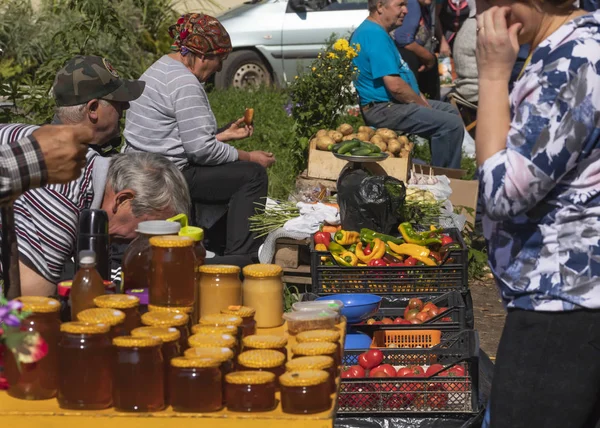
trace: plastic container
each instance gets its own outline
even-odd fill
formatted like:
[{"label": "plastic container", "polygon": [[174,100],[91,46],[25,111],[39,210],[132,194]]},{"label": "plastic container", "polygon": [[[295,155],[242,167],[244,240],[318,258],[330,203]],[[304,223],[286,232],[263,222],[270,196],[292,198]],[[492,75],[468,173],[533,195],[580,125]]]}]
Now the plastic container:
[{"label": "plastic container", "polygon": [[282,281],[282,268],[275,264],[255,264],[244,267],[243,272],[244,277],[243,296],[244,305],[254,308],[257,311],[254,317],[257,328],[274,328],[283,325],[283,293],[284,287]]},{"label": "plastic container", "polygon": [[335,362],[333,358],[328,356],[308,356],[304,357],[300,357],[292,359],[286,363],[286,371],[317,370],[325,370],[329,375],[328,381],[330,388],[330,393],[333,394],[336,390],[336,384],[337,370]]},{"label": "plastic container", "polygon": [[430,348],[440,343],[442,334],[441,330],[381,330],[375,331],[370,348]]},{"label": "plastic container", "polygon": [[116,337],[125,335],[124,323],[125,319],[125,313],[120,310],[105,308],[93,308],[91,309],[87,309],[79,313],[77,316],[78,321],[89,323],[103,323],[110,326],[110,335],[111,339]]},{"label": "plastic container", "polygon": [[[346,294],[337,294],[330,296],[331,298],[342,301],[344,305],[341,309],[341,315],[345,316],[348,323],[356,323],[368,318],[376,313],[380,308],[382,297],[374,294],[360,293],[348,293]],[[329,296],[317,298],[318,302],[320,299],[327,300]]]},{"label": "plastic container", "polygon": [[170,389],[171,404],[175,412],[212,412],[220,410],[223,406],[222,376],[219,368],[220,364],[219,360],[208,358],[191,358],[179,357],[171,360]]},{"label": "plastic container", "polygon": [[329,374],[321,370],[305,370],[299,371],[288,372],[278,378],[281,386],[281,397],[282,411],[285,413],[298,414],[311,414],[327,411],[331,406],[330,388],[328,381]]},{"label": "plastic container", "polygon": [[188,348],[188,344],[189,330],[188,326],[189,320],[189,316],[183,313],[169,312],[148,312],[143,314],[141,319],[143,324],[147,326],[160,327],[173,327],[179,330],[180,336],[179,340],[180,350],[183,351]]},{"label": "plastic container", "polygon": [[134,329],[141,326],[141,317],[138,309],[139,303],[139,299],[135,296],[123,294],[106,294],[108,295],[99,296],[94,299],[94,303],[97,307],[102,308],[118,309],[125,314],[125,318],[123,325],[124,334],[128,335]]},{"label": "plastic container", "polygon": [[[297,302],[292,305],[292,310],[296,312],[310,311],[327,309],[336,312],[339,316],[343,307],[343,302],[336,300],[325,300],[323,301],[311,301]],[[339,323],[339,319],[335,321]]]},{"label": "plastic container", "polygon": [[245,371],[251,370],[262,371],[267,371],[273,373],[276,377],[276,385],[278,388],[277,378],[286,371],[284,365],[285,355],[279,351],[271,350],[249,350],[241,353],[238,357],[238,371]]},{"label": "plastic container", "polygon": [[238,306],[242,304],[242,283],[240,279],[240,267],[231,265],[205,265],[200,267],[200,318],[210,314],[219,314],[222,309],[226,309],[230,306]]},{"label": "plastic container", "polygon": [[149,298],[149,294],[148,287],[144,289],[130,289],[125,291],[125,294],[134,296],[139,299],[139,310],[141,316],[148,311]]},{"label": "plastic container", "polygon": [[256,330],[257,324],[255,317],[256,309],[246,306],[231,306],[226,309],[222,309],[220,313],[227,315],[234,315],[242,318],[243,321],[241,326],[242,332],[243,337],[251,335],[256,334]]},{"label": "plastic container", "polygon": [[304,331],[324,329],[334,329],[336,324],[336,319],[338,316],[336,312],[325,309],[323,310],[292,312],[283,314],[283,318],[286,319],[288,331],[290,335],[295,335]]},{"label": "plastic container", "polygon": [[287,349],[286,347],[288,342],[287,337],[283,336],[271,335],[254,335],[243,338],[242,343],[242,348],[245,352],[246,350],[265,349],[270,349],[278,351],[282,353],[286,357],[284,362],[287,361]]},{"label": "plastic container", "polygon": [[103,279],[96,269],[96,256],[93,251],[85,250],[78,253],[78,258],[80,266],[72,282],[70,294],[71,319],[77,319],[77,315],[82,311],[91,308],[95,308],[94,302],[94,298],[104,294],[105,290]]},{"label": "plastic container", "polygon": [[227,375],[225,379],[226,384],[225,395],[225,399],[228,411],[241,412],[260,412],[269,411],[275,408],[276,404],[275,395],[275,375],[269,372],[247,371],[238,371]]}]

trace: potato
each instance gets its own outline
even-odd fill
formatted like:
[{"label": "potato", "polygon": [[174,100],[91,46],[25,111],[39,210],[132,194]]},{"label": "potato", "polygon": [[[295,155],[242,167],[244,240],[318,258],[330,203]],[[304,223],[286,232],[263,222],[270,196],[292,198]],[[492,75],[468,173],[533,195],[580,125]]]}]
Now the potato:
[{"label": "potato", "polygon": [[370,136],[368,133],[364,132],[359,132],[356,134],[356,138],[360,140],[365,142],[369,142],[370,140]]},{"label": "potato", "polygon": [[399,142],[401,145],[405,145],[409,143],[410,142],[408,138],[404,135],[402,135],[397,138]]},{"label": "potato", "polygon": [[373,143],[380,148],[382,152],[387,151],[387,147],[386,143],[382,142],[376,142],[378,143]]},{"label": "potato", "polygon": [[325,150],[325,151],[329,150],[329,146],[335,144],[335,142],[331,137],[327,136],[320,136],[322,137],[317,137],[316,141],[317,147],[320,150]]},{"label": "potato", "polygon": [[373,135],[375,136],[371,137],[370,142],[374,144],[378,143],[383,143],[383,141],[382,137],[378,135]]},{"label": "potato", "polygon": [[393,153],[389,151],[385,151],[384,153],[389,154],[387,155],[391,158],[395,157],[394,153]]},{"label": "potato", "polygon": [[327,134],[329,131],[325,129],[320,129],[322,130],[317,131],[315,135],[315,137],[318,137],[327,136]]},{"label": "potato", "polygon": [[353,127],[350,125],[346,123],[342,124],[337,128],[338,133],[339,131],[344,137],[353,133]]},{"label": "potato", "polygon": [[384,142],[386,142],[391,139],[395,139],[397,138],[397,134],[393,131],[388,129],[384,129],[382,130],[378,130],[375,134],[381,136]]},{"label": "potato", "polygon": [[327,133],[327,137],[328,136],[333,139],[336,143],[342,141],[343,135],[341,132],[335,131],[332,130]]},{"label": "potato", "polygon": [[388,150],[393,153],[396,154],[398,154],[402,148],[402,146],[398,140],[396,139],[391,139],[387,141]]},{"label": "potato", "polygon": [[342,138],[342,141],[348,141],[357,138],[357,135],[353,133],[348,135],[347,135]]},{"label": "potato", "polygon": [[405,144],[406,149],[410,152],[412,152],[414,148],[414,144],[413,142],[409,142],[406,146]]},{"label": "potato", "polygon": [[375,130],[369,126],[360,126],[358,130],[358,132],[364,132],[368,133],[371,138],[375,133]]},{"label": "potato", "polygon": [[410,151],[403,149],[401,149],[399,157],[402,158],[406,158],[410,157]]}]

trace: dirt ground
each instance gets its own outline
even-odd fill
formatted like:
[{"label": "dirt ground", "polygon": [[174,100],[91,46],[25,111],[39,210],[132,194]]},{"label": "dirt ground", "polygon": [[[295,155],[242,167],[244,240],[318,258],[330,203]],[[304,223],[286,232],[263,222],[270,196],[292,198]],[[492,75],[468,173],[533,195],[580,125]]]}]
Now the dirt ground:
[{"label": "dirt ground", "polygon": [[505,312],[502,304],[495,284],[492,279],[486,279],[481,281],[475,281],[470,284],[474,308],[475,326],[479,333],[480,341],[480,347],[494,360],[501,335],[505,317]]}]

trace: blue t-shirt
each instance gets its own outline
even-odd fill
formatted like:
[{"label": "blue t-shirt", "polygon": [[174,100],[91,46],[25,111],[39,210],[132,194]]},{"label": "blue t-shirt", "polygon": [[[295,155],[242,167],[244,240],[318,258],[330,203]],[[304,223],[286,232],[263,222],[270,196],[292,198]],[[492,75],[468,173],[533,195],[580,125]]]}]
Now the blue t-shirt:
[{"label": "blue t-shirt", "polygon": [[398,75],[418,94],[420,94],[416,78],[406,63],[401,57],[393,40],[383,27],[376,23],[366,19],[355,31],[351,38],[351,44],[356,43],[360,45],[360,51],[357,57],[353,59],[353,63],[358,69],[357,77],[354,83],[360,98],[361,106],[373,102],[387,102],[395,99],[386,89],[383,80],[383,76]]}]

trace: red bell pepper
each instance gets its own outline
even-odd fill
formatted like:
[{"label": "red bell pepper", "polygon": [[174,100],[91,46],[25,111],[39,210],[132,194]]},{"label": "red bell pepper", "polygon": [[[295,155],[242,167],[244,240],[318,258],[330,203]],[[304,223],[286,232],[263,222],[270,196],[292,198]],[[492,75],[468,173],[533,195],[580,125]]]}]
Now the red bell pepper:
[{"label": "red bell pepper", "polygon": [[372,251],[371,247],[371,243],[368,243],[366,247],[363,250],[363,254],[366,255],[370,255]]},{"label": "red bell pepper", "polygon": [[316,232],[314,236],[314,243],[317,244],[323,244],[328,247],[331,240],[331,234],[327,232]]},{"label": "red bell pepper", "polygon": [[380,259],[373,259],[369,261],[368,266],[387,266],[387,264],[383,259],[379,258]]}]

